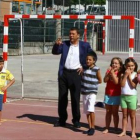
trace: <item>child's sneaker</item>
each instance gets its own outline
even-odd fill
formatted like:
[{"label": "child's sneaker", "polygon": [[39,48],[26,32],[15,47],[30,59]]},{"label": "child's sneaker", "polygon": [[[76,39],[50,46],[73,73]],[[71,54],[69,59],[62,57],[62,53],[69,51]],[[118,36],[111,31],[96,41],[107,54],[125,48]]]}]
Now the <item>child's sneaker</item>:
[{"label": "child's sneaker", "polygon": [[89,136],[94,135],[95,131],[95,129],[94,128],[90,128],[89,133],[88,131],[88,135],[91,135]]},{"label": "child's sneaker", "polygon": [[88,130],[83,132],[83,134],[88,134],[90,130],[91,129]]}]

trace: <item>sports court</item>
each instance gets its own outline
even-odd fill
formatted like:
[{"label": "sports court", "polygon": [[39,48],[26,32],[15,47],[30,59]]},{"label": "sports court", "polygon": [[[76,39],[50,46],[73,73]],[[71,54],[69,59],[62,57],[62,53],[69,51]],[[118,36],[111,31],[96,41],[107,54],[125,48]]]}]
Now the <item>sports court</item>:
[{"label": "sports court", "polygon": [[[47,54],[45,55],[25,55],[24,58],[24,98],[20,100],[21,96],[21,72],[20,68],[21,64],[21,56],[9,56],[8,69],[14,74],[16,81],[14,85],[10,87],[7,94],[9,98],[8,99],[9,102],[4,104],[3,109],[2,119],[0,140],[68,140],[72,140],[70,139],[79,140],[93,139],[98,140],[104,140],[108,139],[113,140],[132,140],[131,136],[131,130],[130,119],[127,129],[127,136],[119,138],[113,131],[112,127],[110,133],[106,134],[102,134],[105,124],[105,108],[96,107],[96,131],[94,136],[88,136],[82,132],[88,129],[86,117],[83,113],[82,102],[81,103],[81,123],[82,127],[79,129],[75,129],[72,125],[71,119],[72,119],[71,111],[71,107],[69,103],[68,110],[68,117],[67,124],[66,128],[60,127],[53,127],[53,124],[57,121],[58,117],[57,110],[57,104],[58,92],[57,83],[58,85],[57,79],[58,63],[59,65],[60,56],[55,56],[51,54]],[[111,58],[115,56],[120,56],[123,60],[128,57],[128,54],[116,54],[110,53],[103,55],[97,52],[98,54],[98,60],[97,64],[101,69],[102,78],[106,70],[110,63]],[[99,86],[99,91],[97,97],[97,101],[103,101],[104,95],[105,84],[103,83]],[[140,111],[138,107],[137,114],[136,135],[140,137]],[[135,59],[140,67],[140,57],[138,54],[133,54]],[[121,119],[122,117],[120,108],[120,118],[119,127],[121,133]],[[138,85],[138,99],[140,99],[140,94],[139,96],[140,89],[140,85]],[[113,127],[113,122],[110,126]]]},{"label": "sports court", "polygon": [[[53,125],[56,121],[58,119],[57,112],[57,103],[54,99],[54,101],[46,100],[47,101],[30,100],[18,100],[20,101],[16,101],[4,104],[3,117],[1,126],[1,132],[0,139],[3,140],[73,140],[71,139],[78,140],[92,139],[101,140],[107,140],[105,139],[114,140],[126,140],[133,139],[130,137],[131,133],[130,120],[127,129],[127,136],[119,137],[113,131],[113,124],[111,124],[111,126],[110,133],[106,134],[101,133],[104,129],[104,125],[105,109],[103,108],[96,107],[96,130],[94,135],[92,136],[88,136],[82,133],[89,128],[88,127],[86,119],[85,114],[82,113],[82,103],[81,106],[81,128],[77,129],[72,126],[71,119],[72,119],[71,112],[71,108],[69,103],[68,110],[68,119],[66,127],[53,127]],[[140,110],[138,110],[137,113],[137,122],[136,135],[140,137],[140,118],[139,120],[140,114]],[[120,119],[119,128],[121,128],[121,112],[120,113]]]}]

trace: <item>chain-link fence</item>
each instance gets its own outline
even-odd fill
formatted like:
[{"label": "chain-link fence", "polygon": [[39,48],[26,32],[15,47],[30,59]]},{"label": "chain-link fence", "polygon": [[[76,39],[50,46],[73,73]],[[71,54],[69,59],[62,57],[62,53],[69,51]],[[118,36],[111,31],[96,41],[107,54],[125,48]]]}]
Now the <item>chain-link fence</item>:
[{"label": "chain-link fence", "polygon": [[[80,29],[80,39],[84,41],[84,30],[85,26],[84,24],[84,20],[70,20],[66,19],[64,20],[32,19],[33,20],[26,19],[22,19],[23,31],[23,39],[24,53],[26,50],[26,48],[31,48],[32,51],[35,48],[40,45],[40,49],[44,50],[44,45],[47,49],[47,51],[51,50],[53,44],[57,37],[61,36],[63,40],[65,40],[69,38],[69,29],[74,26],[74,23],[77,22],[75,25],[77,27]],[[24,65],[23,63],[24,72],[23,70],[24,76],[24,97],[37,98],[51,98],[56,97],[57,87],[56,88],[57,82],[57,78],[58,62],[52,61],[52,65],[50,60],[46,60],[46,56],[39,56],[41,57],[35,56],[31,57],[27,56],[24,56]],[[22,85],[20,65],[21,65],[21,60],[20,56],[16,57],[12,57],[12,59],[8,60],[8,70],[10,67],[10,71],[14,74],[16,81],[16,83],[12,86],[8,92],[8,97],[17,98],[21,97],[22,89],[21,85]],[[10,20],[9,23],[9,39],[8,48],[11,50],[16,50],[20,49],[21,39],[20,23],[19,20]],[[94,49],[98,50],[102,48],[97,47],[101,45],[102,45],[102,25],[100,24],[95,24],[89,23],[87,26],[87,40],[91,45]],[[3,46],[3,25],[1,25],[0,30],[0,35],[1,41],[0,39],[1,49]],[[52,59],[52,57],[49,58]]]},{"label": "chain-link fence", "polygon": [[[74,26],[74,25],[80,29],[80,39],[83,40],[84,40],[84,20],[72,20],[68,19],[56,20],[51,19],[49,20],[43,19],[45,20],[37,19],[22,19],[23,33],[23,43],[24,49],[31,47],[36,47],[38,46],[44,53],[44,51],[46,47],[46,52],[50,50],[51,50],[53,44],[56,39],[56,38],[61,36],[63,40],[65,40],[69,38],[69,29]],[[102,50],[102,25],[100,24],[95,24],[89,23],[87,26],[87,39],[90,44],[95,50],[100,51]],[[9,23],[9,33],[8,48],[11,49],[20,49],[20,45],[21,37],[20,32],[21,34],[20,27],[20,23],[18,19],[14,19],[16,20],[10,20]],[[0,27],[0,46],[2,49],[3,45],[3,24],[1,24]]]}]

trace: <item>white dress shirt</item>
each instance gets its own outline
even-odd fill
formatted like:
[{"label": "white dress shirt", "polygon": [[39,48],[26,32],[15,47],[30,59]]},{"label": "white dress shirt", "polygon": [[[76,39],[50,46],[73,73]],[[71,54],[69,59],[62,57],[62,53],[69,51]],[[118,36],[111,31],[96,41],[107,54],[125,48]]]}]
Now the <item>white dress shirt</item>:
[{"label": "white dress shirt", "polygon": [[79,44],[75,45],[71,44],[69,50],[66,60],[65,64],[65,68],[68,69],[76,69],[81,68],[81,66],[79,58],[80,58],[79,55]]}]

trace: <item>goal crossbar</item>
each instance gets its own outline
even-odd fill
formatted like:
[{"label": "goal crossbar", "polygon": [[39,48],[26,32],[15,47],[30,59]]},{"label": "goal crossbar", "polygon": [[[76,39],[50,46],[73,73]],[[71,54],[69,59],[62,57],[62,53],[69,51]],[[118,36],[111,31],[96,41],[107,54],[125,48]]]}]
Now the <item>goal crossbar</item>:
[{"label": "goal crossbar", "polygon": [[[76,19],[93,20],[97,19],[112,20],[128,20],[129,22],[129,57],[133,57],[134,41],[134,34],[135,22],[135,18],[134,16],[124,15],[5,15],[4,18],[4,26],[3,43],[3,56],[4,62],[4,66],[7,70],[8,53],[8,40],[9,36],[8,32],[9,28],[9,19]],[[6,94],[5,92],[4,101],[5,99],[4,103],[6,100]]]}]

